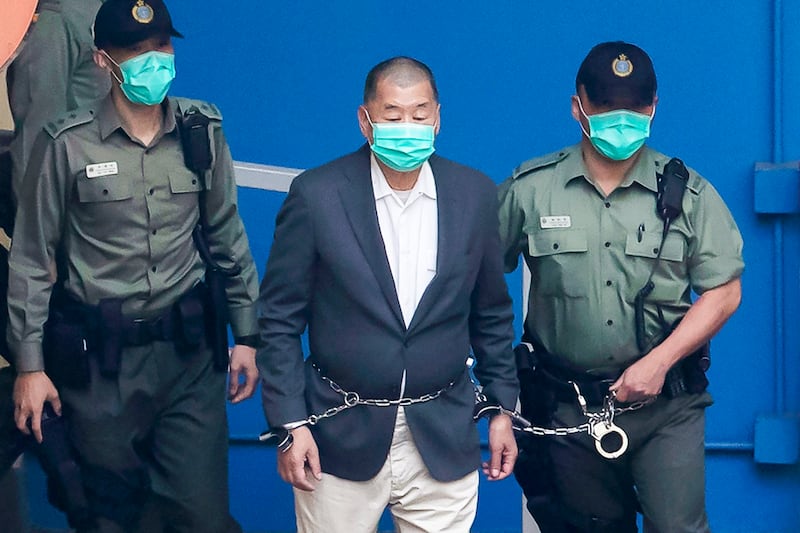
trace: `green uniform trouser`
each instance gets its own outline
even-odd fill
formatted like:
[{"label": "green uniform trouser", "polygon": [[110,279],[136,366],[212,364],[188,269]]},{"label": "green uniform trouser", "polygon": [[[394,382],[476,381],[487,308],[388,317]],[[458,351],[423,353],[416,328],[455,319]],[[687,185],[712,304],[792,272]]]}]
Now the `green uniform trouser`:
[{"label": "green uniform trouser", "polygon": [[[668,533],[688,532],[696,533],[709,531],[705,507],[704,428],[705,408],[712,403],[709,393],[697,394],[683,394],[673,399],[659,397],[654,403],[639,410],[619,415],[614,420],[629,436],[629,446],[624,455],[614,460],[605,459],[596,452],[594,440],[585,433],[564,437],[553,437],[548,440],[559,500],[565,511],[565,517],[581,531],[624,531],[634,522],[638,505],[644,515],[645,531]],[[553,422],[555,426],[574,426],[586,421],[576,403],[558,403]]]},{"label": "green uniform trouser", "polygon": [[[173,343],[155,342],[148,345],[123,349],[118,380],[106,379],[99,375],[96,362],[92,360],[91,383],[86,390],[62,390],[61,395],[70,423],[72,440],[83,464],[87,466],[84,483],[90,493],[99,491],[101,498],[108,498],[104,505],[113,509],[115,496],[122,495],[128,504],[139,501],[141,506],[134,507],[136,523],[122,527],[114,521],[101,519],[98,530],[104,532],[137,531],[152,533],[161,531],[203,533],[241,532],[241,528],[229,514],[228,475],[228,437],[226,413],[226,375],[213,369],[211,352],[203,345],[200,350],[187,354],[178,354]],[[92,476],[97,472],[110,472],[124,481],[121,487],[104,476],[99,490]],[[135,489],[131,496],[125,496],[125,490],[140,488],[141,501],[137,499]]]}]

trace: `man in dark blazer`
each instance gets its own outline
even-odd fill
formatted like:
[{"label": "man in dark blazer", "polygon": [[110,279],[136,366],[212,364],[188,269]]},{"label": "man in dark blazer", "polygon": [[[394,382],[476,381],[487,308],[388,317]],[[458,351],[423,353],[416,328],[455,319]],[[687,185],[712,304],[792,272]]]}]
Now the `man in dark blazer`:
[{"label": "man in dark blazer", "polygon": [[[294,487],[298,531],[374,532],[385,506],[390,506],[398,531],[469,531],[476,509],[480,454],[478,434],[472,418],[475,396],[467,362],[474,355],[474,372],[490,402],[514,409],[518,391],[511,345],[513,312],[503,276],[494,183],[481,173],[432,154],[440,119],[438,95],[431,69],[416,60],[399,56],[379,64],[367,75],[363,105],[358,110],[359,124],[369,146],[296,177],[277,218],[276,231],[258,303],[262,345],[257,356],[264,377],[263,404],[270,427],[291,431],[278,456],[278,471]],[[491,481],[511,474],[517,453],[509,417],[500,413],[489,421],[490,459],[482,468]],[[307,327],[310,355],[304,360],[300,337]]]}]

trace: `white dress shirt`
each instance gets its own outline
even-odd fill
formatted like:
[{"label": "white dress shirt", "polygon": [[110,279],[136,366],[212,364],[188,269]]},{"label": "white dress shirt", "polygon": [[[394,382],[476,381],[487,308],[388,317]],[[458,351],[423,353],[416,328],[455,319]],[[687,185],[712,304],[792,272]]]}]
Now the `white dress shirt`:
[{"label": "white dress shirt", "polygon": [[436,273],[437,263],[438,229],[438,215],[436,189],[433,173],[428,162],[424,163],[420,170],[419,178],[404,200],[405,192],[394,191],[389,185],[374,156],[371,154],[371,174],[379,225],[405,325],[409,326],[423,294]]}]

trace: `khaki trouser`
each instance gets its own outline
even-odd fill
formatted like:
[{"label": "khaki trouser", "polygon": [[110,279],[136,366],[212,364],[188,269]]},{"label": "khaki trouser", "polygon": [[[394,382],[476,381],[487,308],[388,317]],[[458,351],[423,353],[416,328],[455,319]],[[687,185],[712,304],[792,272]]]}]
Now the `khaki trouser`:
[{"label": "khaki trouser", "polygon": [[416,447],[405,420],[402,406],[398,412],[392,444],[385,464],[374,478],[363,482],[345,480],[325,473],[312,493],[294,489],[298,531],[302,533],[374,533],[385,508],[389,506],[398,533],[468,533],[477,510],[478,471],[451,482],[439,482],[430,476]]}]

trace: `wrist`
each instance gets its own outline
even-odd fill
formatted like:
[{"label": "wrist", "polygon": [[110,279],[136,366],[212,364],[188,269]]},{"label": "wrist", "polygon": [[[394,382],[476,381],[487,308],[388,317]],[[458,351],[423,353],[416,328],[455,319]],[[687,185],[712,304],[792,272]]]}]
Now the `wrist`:
[{"label": "wrist", "polygon": [[259,344],[259,336],[255,334],[251,335],[239,336],[234,337],[234,344],[239,345],[247,346],[253,348],[258,348]]}]

